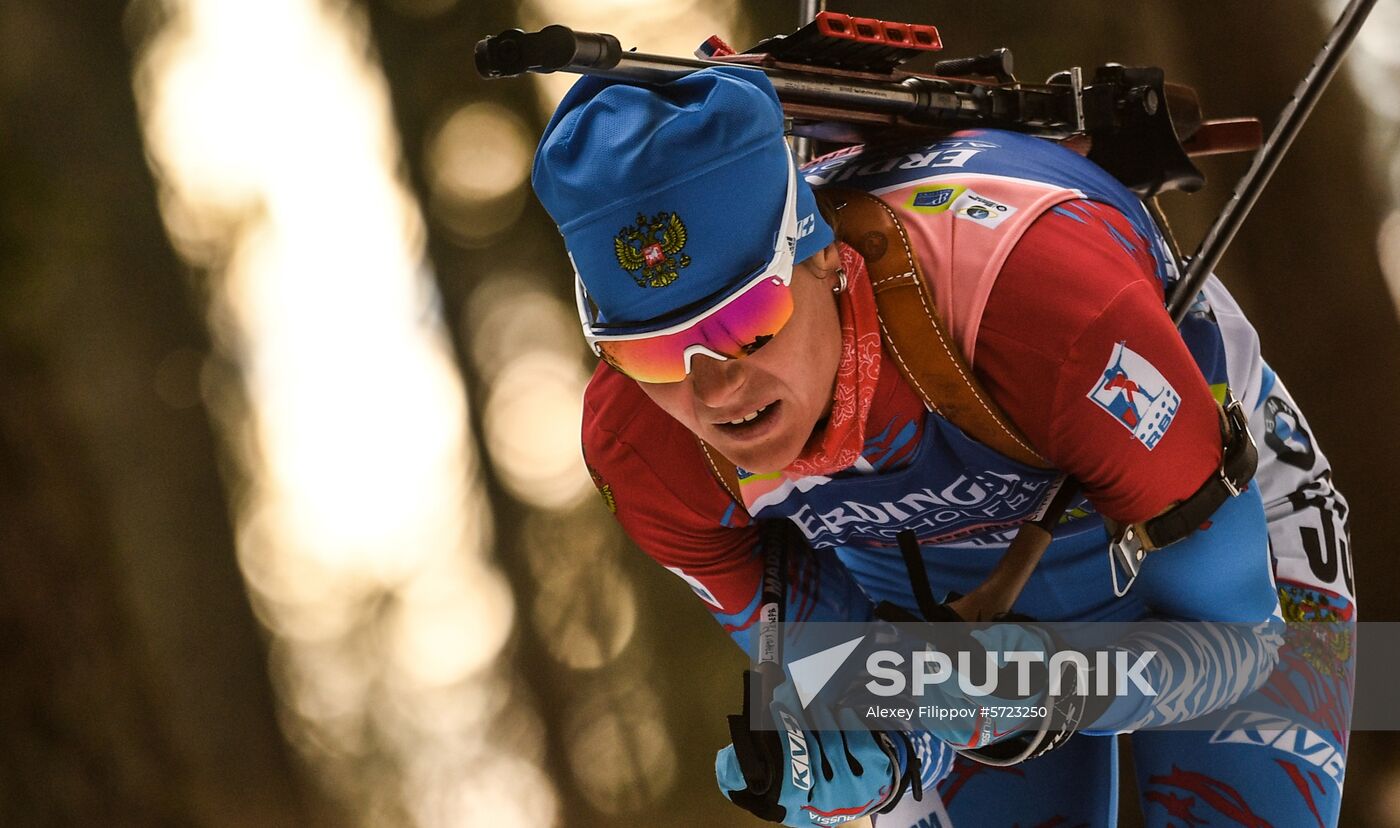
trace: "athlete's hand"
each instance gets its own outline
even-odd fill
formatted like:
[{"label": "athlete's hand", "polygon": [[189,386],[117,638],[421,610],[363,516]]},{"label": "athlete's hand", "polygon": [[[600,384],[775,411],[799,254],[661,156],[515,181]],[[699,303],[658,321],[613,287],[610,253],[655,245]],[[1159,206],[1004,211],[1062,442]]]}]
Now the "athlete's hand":
[{"label": "athlete's hand", "polygon": [[[769,771],[778,774],[768,793],[761,797],[750,792],[734,745],[727,746],[717,753],[716,773],[720,789],[735,803],[761,818],[791,826],[834,826],[859,819],[895,801],[904,786],[906,768],[917,776],[920,768],[908,768],[913,751],[905,734],[869,731],[855,712],[844,708],[835,716],[818,701],[805,711],[798,703],[789,681],[777,688],[770,712],[777,727],[780,761]],[[755,756],[744,761],[759,761]]]}]

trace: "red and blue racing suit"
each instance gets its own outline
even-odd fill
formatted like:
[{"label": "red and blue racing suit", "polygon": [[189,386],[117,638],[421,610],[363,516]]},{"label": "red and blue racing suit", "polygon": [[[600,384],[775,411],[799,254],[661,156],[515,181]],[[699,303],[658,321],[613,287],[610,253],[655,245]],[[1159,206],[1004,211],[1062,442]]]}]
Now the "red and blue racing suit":
[{"label": "red and blue racing suit", "polygon": [[[787,602],[788,620],[867,621],[878,601],[916,607],[894,535],[913,529],[935,594],[966,593],[985,578],[1019,523],[1034,511],[1060,471],[1082,483],[1085,498],[1071,511],[1014,609],[1042,620],[1355,620],[1345,504],[1297,406],[1259,354],[1258,336],[1220,283],[1212,278],[1180,331],[1164,311],[1164,289],[1177,274],[1162,240],[1137,199],[1092,163],[1039,139],[994,131],[967,131],[930,144],[898,149],[845,151],[803,170],[812,186],[855,187],[900,207],[907,222],[940,211],[941,230],[911,235],[939,302],[983,386],[1056,473],[1029,468],[978,444],[924,405],[884,352],[859,458],[848,469],[821,476],[739,474],[744,503],[735,502],[714,477],[693,435],[649,401],[634,382],[600,363],[585,395],[584,458],[630,538],[659,563],[683,579],[742,648],[757,618],[762,570],[755,520],[784,517],[801,527],[813,551],[795,564]],[[1259,655],[1253,675],[1237,675],[1215,694],[1182,695],[1178,720],[1215,710],[1261,682],[1301,704],[1337,708],[1330,726],[1278,735],[1233,720],[1214,732],[1134,732],[1132,739],[1143,808],[1151,824],[1336,825],[1344,773],[1350,674],[1321,682]],[[880,825],[1106,825],[1116,820],[1116,740],[1079,737],[1043,757],[1007,769],[924,757],[939,794],[914,816],[882,817]],[[1145,520],[1192,494],[1221,464],[1221,441],[1216,402],[1227,385],[1245,404],[1261,457],[1254,483],[1191,537],[1149,557],[1132,589],[1120,598],[1111,586],[1104,515],[1123,524]],[[947,250],[962,244],[996,260],[995,273],[965,276]],[[993,236],[1010,212],[1021,225],[1007,242]]]}]

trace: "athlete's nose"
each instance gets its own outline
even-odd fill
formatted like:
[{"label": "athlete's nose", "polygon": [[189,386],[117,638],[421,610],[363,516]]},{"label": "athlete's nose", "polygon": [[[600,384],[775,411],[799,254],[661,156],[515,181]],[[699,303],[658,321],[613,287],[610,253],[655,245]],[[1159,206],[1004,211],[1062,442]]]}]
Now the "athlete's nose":
[{"label": "athlete's nose", "polygon": [[704,355],[697,355],[692,358],[690,377],[692,390],[697,401],[710,408],[721,408],[731,403],[737,393],[744,386],[746,375],[743,360],[735,359],[720,360]]}]

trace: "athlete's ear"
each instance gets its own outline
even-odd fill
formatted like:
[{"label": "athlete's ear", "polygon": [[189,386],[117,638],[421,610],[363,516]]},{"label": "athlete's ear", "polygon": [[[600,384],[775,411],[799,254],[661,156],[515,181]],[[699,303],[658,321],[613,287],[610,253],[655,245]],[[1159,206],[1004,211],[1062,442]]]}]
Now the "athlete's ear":
[{"label": "athlete's ear", "polygon": [[841,264],[839,249],[837,243],[833,242],[820,250],[802,262],[801,266],[807,268],[816,278],[826,278],[836,273]]}]

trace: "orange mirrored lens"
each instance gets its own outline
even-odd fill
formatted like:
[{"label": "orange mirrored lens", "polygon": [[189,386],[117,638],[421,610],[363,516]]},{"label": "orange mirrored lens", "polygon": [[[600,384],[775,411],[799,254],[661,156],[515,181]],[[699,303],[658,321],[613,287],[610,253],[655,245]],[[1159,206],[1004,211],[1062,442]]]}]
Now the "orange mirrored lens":
[{"label": "orange mirrored lens", "polygon": [[638,381],[652,383],[668,383],[682,381],[686,374],[685,352],[696,344],[727,358],[740,358],[756,350],[778,333],[791,317],[793,304],[790,287],[775,277],[761,280],[711,314],[682,330],[650,337],[599,341],[598,346],[601,354],[609,364]]}]

